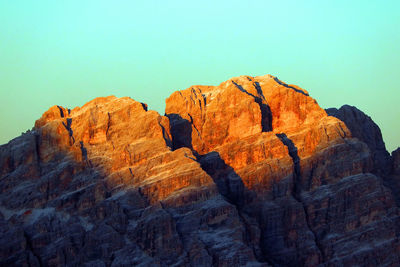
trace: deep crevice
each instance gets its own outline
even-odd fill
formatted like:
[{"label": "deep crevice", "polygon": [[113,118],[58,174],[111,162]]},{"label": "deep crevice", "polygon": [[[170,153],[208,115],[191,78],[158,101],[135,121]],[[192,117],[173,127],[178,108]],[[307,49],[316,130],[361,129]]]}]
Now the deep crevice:
[{"label": "deep crevice", "polygon": [[339,132],[340,135],[343,139],[347,137],[346,133],[343,128],[341,124],[339,122],[338,126],[339,125],[341,132]]},{"label": "deep crevice", "polygon": [[293,161],[294,168],[293,173],[293,181],[292,196],[296,201],[302,205],[303,210],[308,230],[313,234],[315,244],[320,253],[322,262],[325,262],[326,256],[325,256],[322,244],[319,241],[316,234],[311,227],[309,217],[306,206],[302,200],[301,195],[302,190],[301,183],[301,172],[300,159],[298,155],[298,149],[292,140],[287,137],[285,133],[275,134],[288,149],[289,155]]},{"label": "deep crevice", "polygon": [[301,191],[301,188],[299,188],[301,184],[301,174],[300,163],[300,159],[298,155],[298,149],[295,145],[292,140],[287,137],[285,133],[280,133],[282,134],[275,134],[288,149],[289,153],[289,155],[292,159],[294,167],[294,175],[293,190],[293,194],[297,200],[298,199],[299,199]]},{"label": "deep crevice", "polygon": [[166,114],[166,116],[169,120],[170,124],[170,131],[172,139],[171,141],[172,145],[172,149],[175,150],[183,147],[187,147],[192,150],[193,150],[192,143],[192,124],[186,119],[182,118],[179,114],[172,113],[170,114]]},{"label": "deep crevice", "polygon": [[[218,192],[225,198],[227,202],[234,206],[238,212],[239,220],[244,227],[245,233],[244,242],[249,249],[251,249],[256,260],[260,262],[268,262],[265,255],[261,253],[260,243],[251,242],[251,232],[250,227],[243,215],[243,209],[246,203],[251,199],[249,190],[245,186],[242,179],[235,171],[232,167],[225,163],[225,162],[220,156],[218,152],[211,152],[204,155],[199,155],[194,150],[194,154],[202,169],[212,178],[218,189]],[[258,220],[254,218],[257,221],[260,233],[262,229],[260,229]]]},{"label": "deep crevice", "polygon": [[62,107],[61,107],[57,105],[57,107],[59,110],[61,118],[64,118],[64,113]]},{"label": "deep crevice", "polygon": [[162,131],[163,138],[167,146],[171,149],[173,149],[173,146],[172,141],[169,137],[164,126],[159,122],[161,121],[158,121],[159,126],[161,127]]},{"label": "deep crevice", "polygon": [[253,83],[253,85],[257,91],[257,92],[259,96],[256,96],[252,94],[247,91],[240,85],[234,81],[231,82],[241,91],[254,98],[254,100],[259,106],[261,113],[262,120],[261,118],[262,133],[263,132],[267,132],[272,131],[272,113],[270,108],[267,104],[263,103],[263,98],[265,101],[265,98],[263,94],[260,86],[258,82]]},{"label": "deep crevice", "polygon": [[193,127],[196,131],[198,135],[200,138],[201,140],[201,135],[195,124],[193,122],[193,116],[192,118],[191,114],[188,113],[188,115],[191,121],[190,122]]},{"label": "deep crevice", "polygon": [[80,143],[81,154],[82,156],[82,161],[84,161],[87,166],[92,167],[91,161],[89,159],[88,161],[87,150],[85,147],[83,143],[83,141],[78,142]]},{"label": "deep crevice", "polygon": [[306,96],[309,96],[309,94],[295,87],[289,85],[283,82],[276,77],[274,77],[274,80],[279,84],[287,88],[289,88],[293,90]]},{"label": "deep crevice", "polygon": [[259,83],[260,82],[254,82],[253,85],[255,88],[259,96],[262,96],[260,97],[264,100],[266,100],[264,95],[263,94],[261,87]]},{"label": "deep crevice", "polygon": [[109,139],[108,135],[111,124],[111,115],[108,111],[107,113],[108,118],[107,122],[106,137],[106,139]]},{"label": "deep crevice", "polygon": [[227,165],[223,159],[220,156],[218,152],[211,152],[204,155],[196,155],[197,160],[200,164],[201,168],[212,178],[217,186],[219,191],[221,195],[225,197],[228,202],[240,208],[244,205],[244,191],[245,187],[241,178],[234,170],[231,166]]},{"label": "deep crevice", "polygon": [[143,103],[140,103],[145,111],[147,112],[148,111],[148,107],[147,104]]},{"label": "deep crevice", "polygon": [[73,131],[71,127],[72,123],[72,118],[67,118],[66,121],[68,123],[62,122],[62,123],[64,127],[65,127],[69,134],[70,143],[71,147],[75,142],[75,139],[73,135]]},{"label": "deep crevice", "polygon": [[201,94],[203,98],[204,103],[204,107],[208,106],[207,105],[207,99],[205,95],[206,94]]}]

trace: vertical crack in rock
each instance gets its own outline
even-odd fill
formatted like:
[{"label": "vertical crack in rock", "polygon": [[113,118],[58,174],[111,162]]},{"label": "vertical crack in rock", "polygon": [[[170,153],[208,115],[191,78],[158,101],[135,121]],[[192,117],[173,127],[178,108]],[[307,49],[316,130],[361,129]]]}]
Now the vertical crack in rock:
[{"label": "vertical crack in rock", "polygon": [[133,180],[135,177],[133,173],[131,168],[129,167],[130,174]]},{"label": "vertical crack in rock", "polygon": [[259,83],[260,82],[254,82],[253,85],[257,92],[260,97],[264,100],[266,100],[264,95],[263,94],[261,87]]},{"label": "vertical crack in rock", "polygon": [[346,134],[346,133],[343,128],[341,124],[339,123],[338,125],[340,129],[341,130],[338,130],[339,135],[344,139],[347,137]]},{"label": "vertical crack in rock", "polygon": [[235,172],[231,166],[227,165],[223,159],[220,156],[218,152],[211,152],[204,155],[198,156],[197,160],[200,164],[201,168],[213,179],[221,195],[225,197],[228,202],[240,208],[244,204],[243,200],[244,186],[243,182],[240,176]]},{"label": "vertical crack in rock", "polygon": [[244,241],[246,245],[250,248],[258,262],[267,262],[265,258],[256,251],[261,251],[258,244],[251,242],[250,234],[251,232],[250,227],[243,216],[242,212],[245,202],[246,187],[244,185],[242,178],[236,173],[232,167],[225,163],[225,162],[220,156],[218,152],[211,152],[201,156],[194,152],[201,167],[214,181],[217,186],[219,193],[232,205],[237,209],[239,220],[244,227],[245,232]]},{"label": "vertical crack in rock", "polygon": [[240,85],[234,81],[231,82],[241,91],[254,98],[254,100],[259,106],[261,114],[262,119],[261,120],[262,132],[267,132],[272,131],[272,113],[270,108],[267,104],[263,103],[263,98],[265,101],[265,98],[263,94],[260,86],[258,82],[255,82],[253,85],[257,91],[259,96],[256,96],[252,94],[247,91]]},{"label": "vertical crack in rock", "polygon": [[108,135],[111,124],[111,115],[108,111],[107,114],[108,118],[107,121],[106,136],[107,141],[109,138],[109,136]]},{"label": "vertical crack in rock", "polygon": [[145,111],[147,112],[148,111],[148,107],[147,104],[143,103],[140,103]]},{"label": "vertical crack in rock", "polygon": [[[206,108],[207,104],[207,98],[205,94],[202,94],[203,99],[204,103],[204,108]],[[201,110],[202,112],[202,109]]]},{"label": "vertical crack in rock", "polygon": [[127,145],[124,150],[125,150],[129,157],[129,164],[132,165],[133,163],[131,151],[129,150],[129,146]]},{"label": "vertical crack in rock", "polygon": [[81,154],[82,156],[82,161],[84,161],[87,166],[92,167],[91,161],[89,159],[88,161],[87,150],[85,147],[83,143],[83,141],[78,142],[80,143]]},{"label": "vertical crack in rock", "polygon": [[59,108],[61,118],[64,118],[64,113],[62,107],[61,107],[57,105],[58,110]]},{"label": "vertical crack in rock", "polygon": [[302,200],[301,195],[302,190],[301,183],[301,172],[300,159],[298,155],[298,149],[291,139],[288,138],[285,133],[275,134],[288,149],[289,155],[293,161],[294,169],[294,173],[292,195],[294,199],[302,205],[305,216],[307,227],[314,237],[314,242],[316,246],[320,253],[322,262],[325,262],[325,256],[324,252],[323,247],[317,238],[316,234],[313,230],[310,224],[309,217],[306,206]]},{"label": "vertical crack in rock", "polygon": [[190,122],[193,127],[196,131],[200,139],[202,139],[201,135],[195,124],[193,123],[193,119],[192,115],[188,113],[187,115],[188,115],[191,121]]},{"label": "vertical crack in rock", "polygon": [[73,135],[73,131],[71,127],[72,122],[72,118],[67,118],[66,123],[62,122],[62,123],[68,132],[69,134],[70,143],[71,147],[75,142],[75,139]]},{"label": "vertical crack in rock", "polygon": [[330,139],[329,134],[328,134],[326,126],[323,127],[326,137],[327,137],[327,140],[329,143]]},{"label": "vertical crack in rock", "polygon": [[159,118],[158,123],[161,128],[163,137],[163,138],[167,146],[172,150],[173,150],[173,142],[168,135],[166,130],[164,126],[161,124],[161,120]]},{"label": "vertical crack in rock", "polygon": [[301,176],[300,163],[300,159],[298,155],[298,150],[292,140],[287,137],[285,133],[280,133],[282,134],[275,134],[288,149],[289,153],[289,156],[292,158],[294,167],[294,177],[293,190],[293,194],[297,200],[300,196],[301,190],[300,185],[301,187],[301,180],[300,182]]}]

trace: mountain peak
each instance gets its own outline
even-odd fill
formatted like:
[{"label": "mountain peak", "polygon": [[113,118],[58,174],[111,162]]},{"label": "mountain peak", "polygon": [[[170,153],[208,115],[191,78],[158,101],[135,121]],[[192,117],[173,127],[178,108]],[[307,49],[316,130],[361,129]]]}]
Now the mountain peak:
[{"label": "mountain peak", "polygon": [[194,86],[173,93],[166,101],[165,117],[148,109],[147,105],[126,97],[100,97],[72,110],[61,106],[53,106],[36,121],[34,129],[0,147],[0,245],[0,265],[30,266],[51,265],[91,265],[129,266],[133,265],[192,266],[271,266],[366,265],[372,262],[382,265],[399,265],[398,254],[400,250],[398,220],[400,214],[398,193],[400,189],[399,152],[393,152],[392,157],[386,152],[378,126],[365,114],[353,107],[345,106],[339,109],[323,110],[306,90],[294,85],[288,85],[272,75],[234,77],[216,86]]}]

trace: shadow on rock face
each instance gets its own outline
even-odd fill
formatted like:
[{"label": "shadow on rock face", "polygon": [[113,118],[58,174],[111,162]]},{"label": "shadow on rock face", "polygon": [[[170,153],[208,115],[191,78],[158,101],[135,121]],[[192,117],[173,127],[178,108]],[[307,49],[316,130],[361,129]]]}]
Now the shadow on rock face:
[{"label": "shadow on rock face", "polygon": [[189,147],[187,148],[193,149],[192,144],[192,123],[187,120],[183,118],[178,114],[167,114],[166,116],[169,118],[170,122],[170,129],[172,137],[172,149],[175,150],[184,147]]},{"label": "shadow on rock face", "polygon": [[243,88],[243,86],[233,81],[231,82],[241,91],[254,98],[254,101],[259,105],[261,113],[262,118],[261,120],[262,132],[267,132],[272,131],[272,113],[270,108],[267,104],[262,101],[264,100],[265,102],[265,97],[264,96],[261,88],[258,82],[255,82],[253,85],[256,89],[258,96],[256,96],[250,93]]},{"label": "shadow on rock face", "polygon": [[245,203],[245,190],[249,191],[244,185],[242,179],[234,170],[231,166],[227,165],[223,159],[220,156],[218,152],[214,151],[198,157],[201,166],[203,170],[207,172],[213,179],[219,190],[220,194],[227,198],[229,202],[241,208]]},{"label": "shadow on rock face", "polygon": [[389,154],[386,149],[385,144],[383,140],[381,131],[377,124],[368,116],[366,114],[353,106],[345,105],[339,109],[333,108],[325,109],[328,115],[335,117],[344,122],[351,133],[353,137],[357,138],[361,141],[367,144],[371,151],[373,156],[375,173],[384,176],[389,174],[391,170],[391,159]]}]

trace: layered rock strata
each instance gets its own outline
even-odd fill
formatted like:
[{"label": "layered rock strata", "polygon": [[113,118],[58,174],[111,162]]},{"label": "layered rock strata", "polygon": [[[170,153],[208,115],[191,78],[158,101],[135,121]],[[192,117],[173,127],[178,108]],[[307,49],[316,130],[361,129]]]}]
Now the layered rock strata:
[{"label": "layered rock strata", "polygon": [[400,263],[398,191],[399,153],[394,152],[392,158],[386,151],[379,128],[361,111],[349,106],[325,111],[302,88],[287,84],[270,75],[257,77],[243,76],[231,79],[216,86],[195,86],[174,93],[167,99],[165,117],[147,109],[146,105],[128,98],[107,97],[94,99],[83,106],[71,110],[60,106],[53,106],[37,121],[33,129],[0,147],[0,265],[15,266],[57,266],[64,265],[105,266],[291,266],[396,265]]},{"label": "layered rock strata", "polygon": [[327,109],[327,113],[331,116],[333,116],[343,121],[350,130],[354,137],[367,144],[370,149],[374,163],[374,170],[379,174],[386,175],[391,172],[391,161],[390,156],[386,149],[385,145],[383,141],[381,131],[379,127],[374,122],[370,117],[355,107],[347,105],[343,105],[340,109],[331,108]]}]

